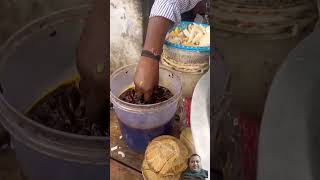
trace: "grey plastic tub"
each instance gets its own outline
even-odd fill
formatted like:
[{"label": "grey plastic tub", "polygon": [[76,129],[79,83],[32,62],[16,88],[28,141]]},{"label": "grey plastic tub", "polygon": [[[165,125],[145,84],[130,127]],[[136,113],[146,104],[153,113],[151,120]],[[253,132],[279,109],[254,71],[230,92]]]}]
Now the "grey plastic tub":
[{"label": "grey plastic tub", "polygon": [[58,131],[44,126],[28,118],[23,115],[38,98],[44,95],[49,91],[53,89],[64,81],[71,79],[77,75],[75,60],[75,54],[84,21],[87,16],[89,8],[88,6],[84,6],[75,8],[63,10],[46,17],[41,18],[26,26],[12,36],[2,48],[0,52],[0,81],[4,92],[0,96],[0,119],[1,123],[10,134],[12,143],[22,170],[24,175],[30,180],[105,180],[109,178],[109,163],[107,155],[107,146],[109,139],[105,137],[93,137],[77,135]]}]

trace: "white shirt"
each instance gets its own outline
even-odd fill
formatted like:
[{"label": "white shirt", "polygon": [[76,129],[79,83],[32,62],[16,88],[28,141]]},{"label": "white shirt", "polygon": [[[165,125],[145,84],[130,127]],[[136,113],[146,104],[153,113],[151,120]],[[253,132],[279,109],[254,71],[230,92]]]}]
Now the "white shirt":
[{"label": "white shirt", "polygon": [[185,12],[189,11],[195,7],[201,0],[155,0],[150,13],[150,17],[159,16],[166,18],[174,22],[175,23],[177,23],[181,21],[181,14],[185,13]]}]

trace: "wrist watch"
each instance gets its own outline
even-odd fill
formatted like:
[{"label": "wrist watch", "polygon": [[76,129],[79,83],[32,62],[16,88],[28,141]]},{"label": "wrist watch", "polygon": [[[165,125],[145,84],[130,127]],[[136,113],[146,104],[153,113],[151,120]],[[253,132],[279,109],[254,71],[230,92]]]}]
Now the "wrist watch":
[{"label": "wrist watch", "polygon": [[159,63],[161,56],[162,55],[157,55],[154,53],[150,51],[146,50],[142,50],[141,56],[150,58],[158,61]]}]

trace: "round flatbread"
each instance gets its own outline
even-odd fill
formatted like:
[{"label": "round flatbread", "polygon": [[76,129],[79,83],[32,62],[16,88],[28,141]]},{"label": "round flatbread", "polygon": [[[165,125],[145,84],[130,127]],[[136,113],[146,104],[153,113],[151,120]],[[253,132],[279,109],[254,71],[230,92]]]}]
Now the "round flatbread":
[{"label": "round flatbread", "polygon": [[209,66],[209,64],[208,62],[204,63],[182,63],[175,61],[170,58],[164,53],[163,54],[161,57],[161,63],[166,66],[170,67],[177,71],[182,72],[198,73],[202,73],[208,70]]},{"label": "round flatbread", "polygon": [[180,178],[180,173],[176,175],[164,176],[162,176],[152,171],[152,170],[148,165],[146,161],[147,160],[144,160],[142,166],[142,173],[144,180],[179,180]]},{"label": "round flatbread", "polygon": [[180,140],[172,136],[165,135],[156,138],[153,140],[151,142],[148,146],[145,153],[145,159],[148,165],[152,170],[154,172],[160,174],[158,175],[166,176],[179,174],[187,168],[187,161],[189,153],[187,148],[180,141]]}]

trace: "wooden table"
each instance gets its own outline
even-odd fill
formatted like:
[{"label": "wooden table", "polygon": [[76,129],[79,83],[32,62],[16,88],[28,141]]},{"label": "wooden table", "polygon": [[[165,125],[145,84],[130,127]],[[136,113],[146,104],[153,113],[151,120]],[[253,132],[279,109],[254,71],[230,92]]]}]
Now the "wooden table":
[{"label": "wooden table", "polygon": [[[112,180],[144,180],[141,172],[141,168],[142,162],[144,158],[144,154],[140,154],[136,153],[128,148],[124,141],[121,134],[120,129],[116,115],[114,111],[110,110],[110,176]],[[180,131],[179,124],[178,120],[173,123],[173,130],[172,135],[179,138]],[[124,152],[125,157],[118,153]],[[116,150],[111,151],[112,148]],[[116,149],[114,147],[118,147]]]},{"label": "wooden table", "polygon": [[[144,158],[144,154],[139,154],[134,152],[128,148],[128,147],[125,143],[121,135],[120,129],[116,115],[114,111],[110,111],[110,148],[111,149],[117,146],[117,149],[112,151],[110,149],[110,174],[111,179],[116,180],[128,180],[126,179],[135,180],[143,180],[143,178],[141,172],[141,168],[142,162]],[[126,155],[123,157],[117,152],[122,152]]]}]

